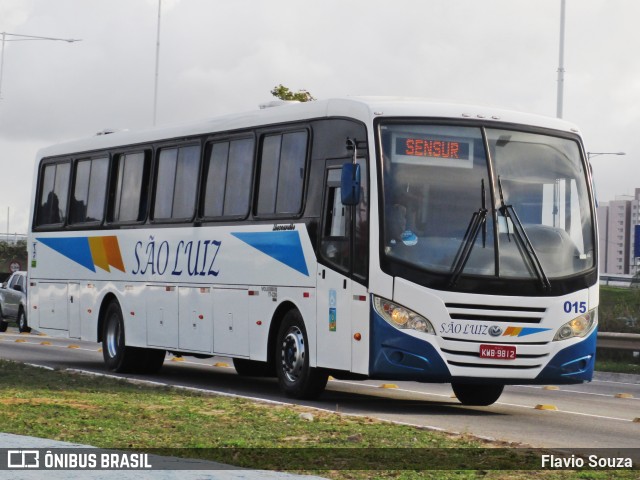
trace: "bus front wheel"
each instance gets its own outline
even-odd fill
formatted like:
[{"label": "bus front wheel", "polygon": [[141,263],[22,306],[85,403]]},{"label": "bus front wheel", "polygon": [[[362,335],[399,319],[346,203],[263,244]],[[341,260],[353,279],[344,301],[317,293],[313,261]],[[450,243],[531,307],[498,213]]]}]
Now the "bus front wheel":
[{"label": "bus front wheel", "polygon": [[298,399],[313,399],[318,397],[324,389],[328,380],[328,374],[318,369],[310,367],[309,360],[310,354],[306,330],[300,314],[297,310],[291,310],[285,316],[279,329],[276,356],[276,367],[279,384],[281,389],[287,396]]},{"label": "bus front wheel", "polygon": [[503,392],[504,385],[499,385],[491,384],[487,385],[477,384],[452,383],[452,388],[457,398],[463,405],[476,406],[487,406],[496,402]]}]

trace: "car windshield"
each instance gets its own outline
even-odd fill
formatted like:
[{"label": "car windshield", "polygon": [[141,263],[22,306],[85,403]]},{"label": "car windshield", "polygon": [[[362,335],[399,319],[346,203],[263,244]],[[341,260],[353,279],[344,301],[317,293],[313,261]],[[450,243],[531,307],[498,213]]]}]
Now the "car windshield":
[{"label": "car windshield", "polygon": [[570,139],[518,131],[471,127],[392,123],[381,124],[379,132],[382,147],[384,198],[384,254],[390,259],[410,264],[425,270],[455,275],[481,275],[520,278],[538,278],[543,281],[575,274],[594,267],[593,223],[588,194],[587,179],[577,142]]}]

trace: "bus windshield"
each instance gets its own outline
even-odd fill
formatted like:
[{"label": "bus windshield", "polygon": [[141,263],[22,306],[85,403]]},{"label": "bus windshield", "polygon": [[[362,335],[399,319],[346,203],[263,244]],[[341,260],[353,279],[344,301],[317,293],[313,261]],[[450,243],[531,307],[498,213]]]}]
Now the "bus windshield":
[{"label": "bus windshield", "polygon": [[427,271],[443,273],[521,278],[538,278],[543,281],[573,275],[594,267],[593,222],[586,174],[576,140],[520,131],[487,128],[387,122],[379,126],[383,162],[384,214],[383,230],[384,254],[390,261],[399,261]]}]

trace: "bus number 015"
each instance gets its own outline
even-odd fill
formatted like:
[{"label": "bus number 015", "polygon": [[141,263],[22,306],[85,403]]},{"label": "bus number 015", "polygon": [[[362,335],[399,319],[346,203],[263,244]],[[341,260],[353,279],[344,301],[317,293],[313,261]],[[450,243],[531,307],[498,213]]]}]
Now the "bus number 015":
[{"label": "bus number 015", "polygon": [[572,302],[568,301],[564,303],[564,309],[565,313],[586,313],[587,311],[587,302]]}]

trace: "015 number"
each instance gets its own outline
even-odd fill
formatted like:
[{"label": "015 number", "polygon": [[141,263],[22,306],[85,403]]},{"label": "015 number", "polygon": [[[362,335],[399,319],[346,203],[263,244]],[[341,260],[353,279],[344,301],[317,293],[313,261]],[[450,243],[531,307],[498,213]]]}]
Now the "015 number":
[{"label": "015 number", "polygon": [[564,303],[564,309],[565,313],[586,313],[587,311],[587,302],[572,302],[568,301]]}]

